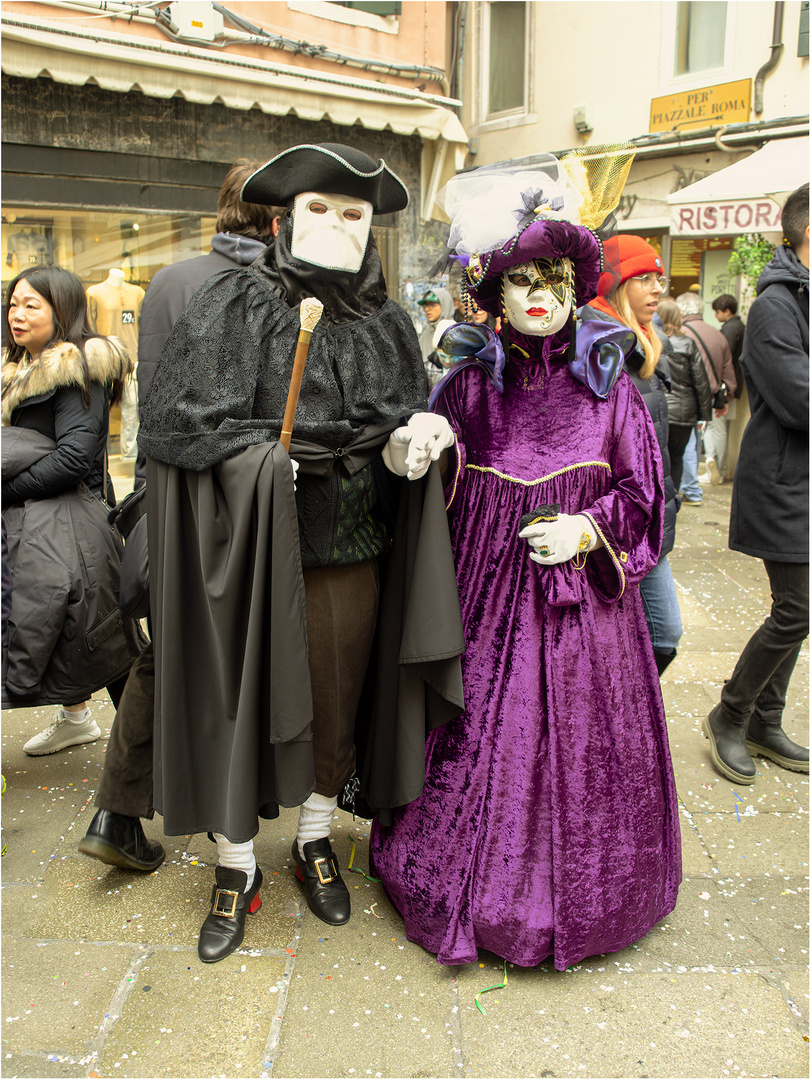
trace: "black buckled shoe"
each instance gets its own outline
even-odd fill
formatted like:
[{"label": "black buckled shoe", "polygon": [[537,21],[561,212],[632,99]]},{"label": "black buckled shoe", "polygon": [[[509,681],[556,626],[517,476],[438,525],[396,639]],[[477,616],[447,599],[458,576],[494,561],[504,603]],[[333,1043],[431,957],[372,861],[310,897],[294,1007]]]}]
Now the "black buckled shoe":
[{"label": "black buckled shoe", "polygon": [[303,844],[304,858],[299,855],[298,842],[294,840],[292,848],[292,855],[297,867],[296,877],[305,884],[308,895],[309,906],[313,913],[323,921],[332,925],[342,925],[349,920],[351,912],[349,893],[340,873],[329,839],[325,837]]},{"label": "black buckled shoe", "polygon": [[262,872],[257,865],[252,886],[246,893],[247,873],[218,865],[215,868],[215,885],[212,892],[212,908],[201,928],[198,944],[198,956],[204,963],[214,963],[228,956],[240,946],[243,940],[246,914],[255,914],[261,906],[261,900],[258,894],[263,880]]},{"label": "black buckled shoe", "polygon": [[98,809],[84,837],[78,846],[80,851],[107,864],[123,868],[148,872],[154,871],[164,861],[165,853],[163,846],[158,842],[149,841],[144,834],[140,818],[127,816],[102,809]]},{"label": "black buckled shoe", "polygon": [[745,733],[745,724],[733,721],[719,703],[702,723],[702,732],[709,739],[713,764],[719,773],[733,782],[744,785],[754,784],[756,777],[756,767],[747,748]]}]

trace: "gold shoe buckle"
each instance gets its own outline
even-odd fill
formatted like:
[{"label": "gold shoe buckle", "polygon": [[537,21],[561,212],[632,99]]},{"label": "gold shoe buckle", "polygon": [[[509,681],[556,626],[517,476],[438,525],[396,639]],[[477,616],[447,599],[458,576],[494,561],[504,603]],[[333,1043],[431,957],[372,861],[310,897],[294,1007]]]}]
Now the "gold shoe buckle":
[{"label": "gold shoe buckle", "polygon": [[[336,874],[331,859],[322,857],[314,860],[314,866],[321,884],[327,884],[335,880]],[[327,865],[332,872],[326,877],[322,872],[322,864]]]},{"label": "gold shoe buckle", "polygon": [[235,914],[239,893],[232,890],[217,889],[215,893],[214,902],[212,908],[212,914],[220,917],[233,918]]}]

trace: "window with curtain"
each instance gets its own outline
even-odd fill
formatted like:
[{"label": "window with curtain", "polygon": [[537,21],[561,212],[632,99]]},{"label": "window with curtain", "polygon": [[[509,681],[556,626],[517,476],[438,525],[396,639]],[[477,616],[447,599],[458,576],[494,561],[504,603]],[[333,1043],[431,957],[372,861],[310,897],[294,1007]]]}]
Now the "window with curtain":
[{"label": "window with curtain", "polygon": [[683,75],[724,66],[727,13],[727,3],[716,0],[678,0],[676,14],[676,42],[674,75]]},{"label": "window with curtain", "polygon": [[526,45],[526,3],[509,0],[488,3],[487,67],[488,71],[488,88],[486,110],[488,115],[524,108],[526,95],[525,55]]}]

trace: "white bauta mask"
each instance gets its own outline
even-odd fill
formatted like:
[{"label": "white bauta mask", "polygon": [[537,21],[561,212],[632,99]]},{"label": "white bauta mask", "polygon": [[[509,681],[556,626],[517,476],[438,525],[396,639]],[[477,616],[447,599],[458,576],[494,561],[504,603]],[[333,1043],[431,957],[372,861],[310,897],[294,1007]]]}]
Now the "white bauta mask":
[{"label": "white bauta mask", "polygon": [[506,269],[503,274],[503,305],[509,324],[523,334],[547,336],[563,328],[572,310],[573,302],[573,266],[569,258],[540,259]]},{"label": "white bauta mask", "polygon": [[373,208],[369,201],[336,194],[305,192],[294,199],[292,254],[295,258],[326,268],[356,273],[363,263],[370,231]]}]

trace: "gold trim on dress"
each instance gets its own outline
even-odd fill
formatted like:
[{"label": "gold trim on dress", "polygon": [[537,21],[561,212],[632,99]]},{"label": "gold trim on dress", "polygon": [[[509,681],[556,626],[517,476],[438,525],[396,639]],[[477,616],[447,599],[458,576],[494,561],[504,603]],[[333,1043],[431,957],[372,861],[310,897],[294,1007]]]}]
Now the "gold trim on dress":
[{"label": "gold trim on dress", "polygon": [[531,481],[521,479],[502,472],[493,468],[467,464],[466,469],[492,474],[506,481],[528,487],[533,487],[539,484],[555,478],[561,475],[578,469],[595,466],[607,469],[610,475],[612,471],[609,463],[602,461],[588,461],[568,466]]},{"label": "gold trim on dress", "polygon": [[626,585],[626,579],[620,555],[619,559],[609,544],[604,534],[597,524],[591,514],[586,511],[580,511],[591,522],[616,568],[621,580],[622,587],[619,594],[618,599],[623,595]]},{"label": "gold trim on dress", "polygon": [[456,470],[450,497],[446,505],[446,511],[449,510],[455,497],[461,472],[461,458],[459,452],[458,438],[455,431],[453,432],[454,438],[454,447],[456,455]]}]

